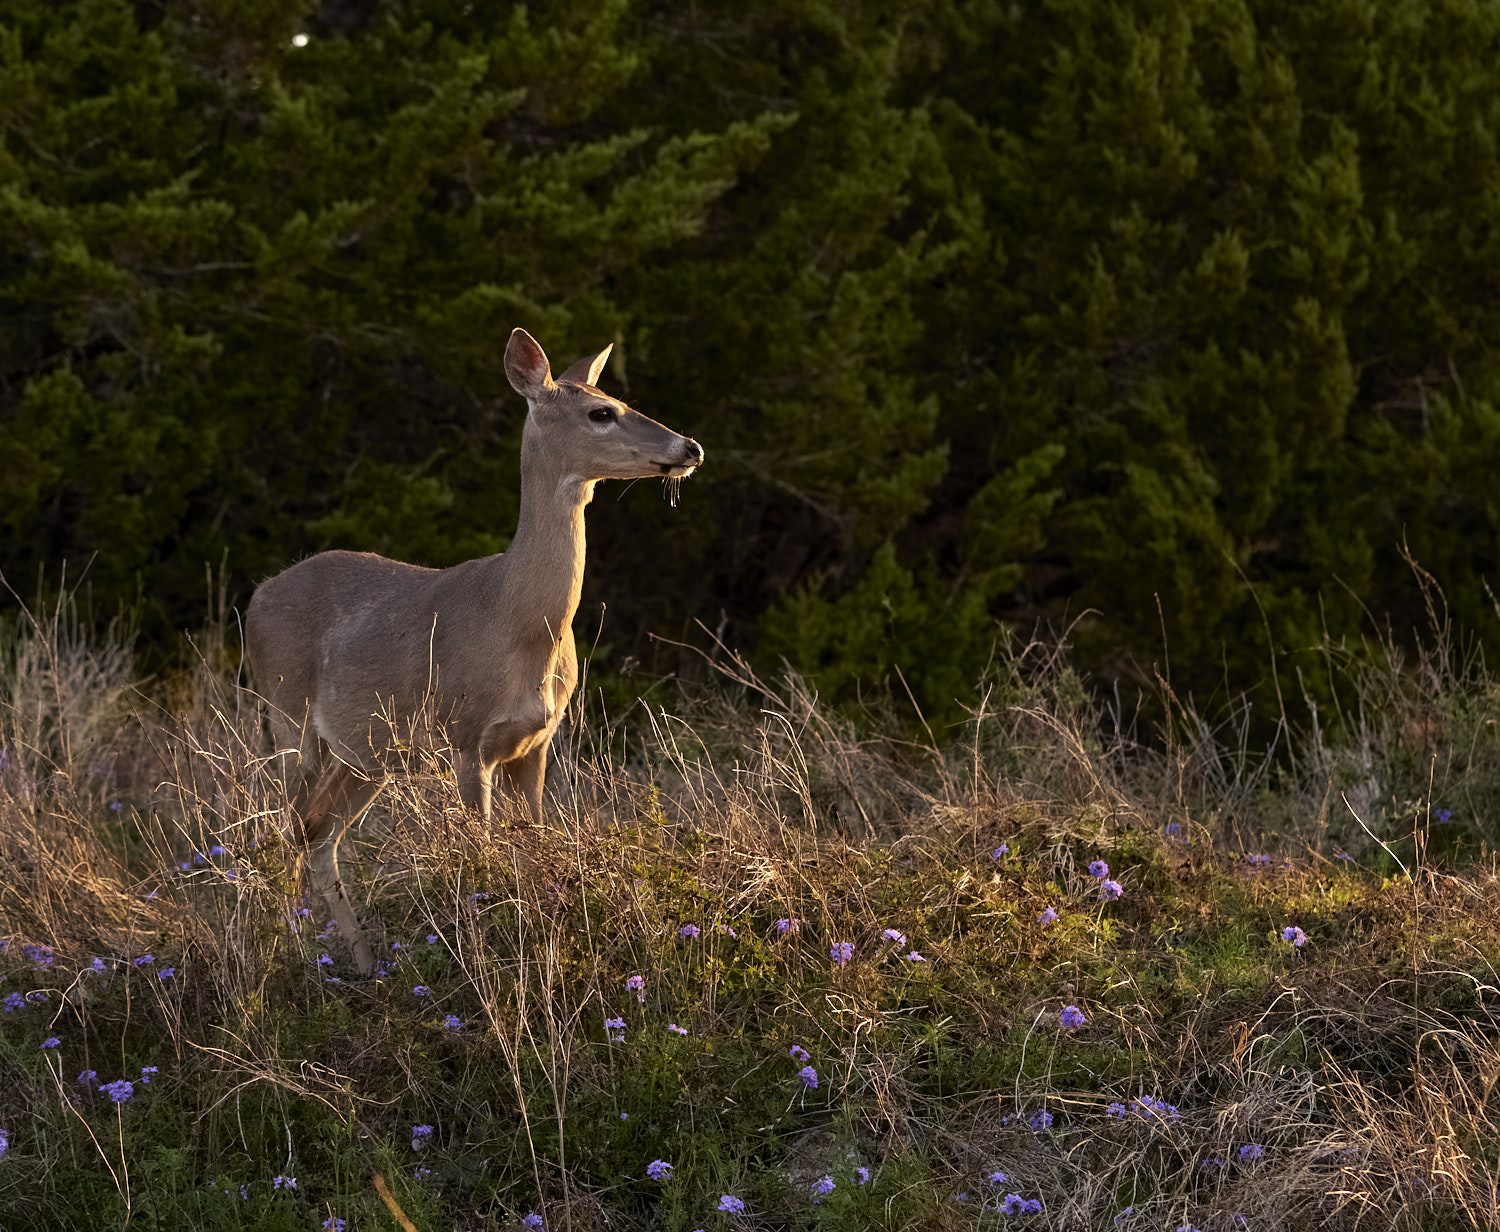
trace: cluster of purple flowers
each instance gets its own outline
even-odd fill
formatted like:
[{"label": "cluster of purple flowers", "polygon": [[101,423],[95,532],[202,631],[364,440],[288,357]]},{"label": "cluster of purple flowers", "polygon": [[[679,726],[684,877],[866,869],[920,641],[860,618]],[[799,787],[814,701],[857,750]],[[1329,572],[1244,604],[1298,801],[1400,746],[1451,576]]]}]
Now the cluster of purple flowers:
[{"label": "cluster of purple flowers", "polygon": [[621,1017],[613,1017],[604,1019],[604,1025],[608,1033],[610,1043],[623,1043],[625,1039],[626,1021]]},{"label": "cluster of purple flowers", "polygon": [[1238,1163],[1245,1164],[1256,1162],[1264,1157],[1265,1151],[1262,1145],[1254,1143],[1246,1143],[1239,1147],[1237,1154]]},{"label": "cluster of purple flowers", "polygon": [[7,1014],[24,1008],[27,1002],[25,997],[20,991],[12,991],[3,998],[3,1009]]},{"label": "cluster of purple flowers", "polygon": [[666,1029],[669,1033],[680,1036],[684,1036],[688,1035],[688,1030],[674,1022],[667,1025]]},{"label": "cluster of purple flowers", "polygon": [[1260,869],[1269,868],[1273,862],[1271,855],[1264,853],[1247,853],[1246,860],[1253,870],[1259,871]]},{"label": "cluster of purple flowers", "polygon": [[431,1139],[434,1132],[434,1126],[425,1123],[412,1126],[411,1133],[411,1145],[414,1150],[420,1150],[425,1148]]},{"label": "cluster of purple flowers", "polygon": [[345,1232],[347,1224],[345,1219],[331,1215],[325,1220],[321,1226],[324,1232]]},{"label": "cluster of purple flowers", "polygon": [[627,990],[635,992],[639,1003],[644,1004],[646,999],[644,976],[637,974],[629,977],[624,981],[624,985]]},{"label": "cluster of purple flowers", "polygon": [[774,926],[776,931],[780,935],[784,935],[800,931],[800,922],[794,918],[786,917],[776,919]]},{"label": "cluster of purple flowers", "polygon": [[1042,1213],[1042,1205],[1039,1199],[1029,1199],[1015,1193],[1007,1193],[1001,1204],[1001,1210],[1008,1217],[1034,1215]]},{"label": "cluster of purple flowers", "polygon": [[907,943],[907,936],[896,928],[886,928],[882,933],[882,939],[893,943],[899,948],[905,947]]},{"label": "cluster of purple flowers", "polygon": [[811,1183],[810,1188],[810,1196],[814,1202],[821,1202],[823,1198],[835,1191],[836,1184],[831,1175],[826,1174]]},{"label": "cluster of purple flowers", "polygon": [[795,1061],[802,1063],[810,1061],[811,1054],[804,1048],[800,1045],[794,1044],[788,1049],[788,1055]]},{"label": "cluster of purple flowers", "polygon": [[1033,1113],[1028,1120],[1028,1126],[1035,1132],[1042,1132],[1048,1130],[1052,1127],[1054,1120],[1053,1115],[1044,1108]]},{"label": "cluster of purple flowers", "polygon": [[1072,1029],[1084,1026],[1086,1022],[1086,1015],[1075,1005],[1066,1005],[1060,1013],[1060,1024],[1065,1028]]},{"label": "cluster of purple flowers", "polygon": [[817,1089],[819,1085],[819,1078],[816,1069],[809,1063],[798,1071],[798,1077],[805,1089]]},{"label": "cluster of purple flowers", "polygon": [[656,1159],[649,1163],[646,1168],[646,1174],[652,1181],[663,1182],[670,1180],[674,1169],[672,1164],[664,1160]]},{"label": "cluster of purple flowers", "polygon": [[1113,1102],[1106,1106],[1106,1115],[1121,1120],[1131,1113],[1143,1119],[1157,1119],[1169,1121],[1177,1121],[1181,1115],[1178,1108],[1158,1098],[1138,1096],[1128,1105],[1118,1102]]},{"label": "cluster of purple flowers", "polygon": [[464,1029],[464,1022],[455,1015],[449,1014],[444,1017],[442,1021],[443,1027],[449,1031],[460,1031]]},{"label": "cluster of purple flowers", "polygon": [[50,945],[29,943],[22,946],[23,957],[38,969],[46,969],[52,967],[56,961],[54,948]]},{"label": "cluster of purple flowers", "polygon": [[829,949],[830,959],[839,967],[845,966],[852,958],[854,951],[853,943],[845,941],[836,943]]},{"label": "cluster of purple flowers", "polygon": [[284,1189],[291,1191],[298,1189],[298,1180],[294,1177],[283,1175],[278,1175],[272,1179],[273,1192]]},{"label": "cluster of purple flowers", "polygon": [[1292,944],[1294,948],[1301,948],[1306,944],[1307,938],[1303,930],[1296,926],[1286,926],[1281,933],[1281,939]]},{"label": "cluster of purple flowers", "polygon": [[1049,906],[1037,915],[1037,923],[1044,927],[1057,921],[1059,917],[1058,913],[1054,907]]},{"label": "cluster of purple flowers", "polygon": [[1104,879],[1101,884],[1100,889],[1101,897],[1107,901],[1118,901],[1123,895],[1123,887],[1121,883],[1112,879]]},{"label": "cluster of purple flowers", "polygon": [[1110,870],[1108,864],[1102,859],[1095,858],[1088,866],[1089,875],[1097,879],[1103,879],[1108,878]]},{"label": "cluster of purple flowers", "polygon": [[737,1216],[745,1213],[746,1205],[743,1200],[733,1195],[725,1194],[720,1196],[717,1211]]},{"label": "cluster of purple flowers", "polygon": [[681,939],[696,939],[701,935],[701,931],[698,925],[691,923],[686,923],[679,928],[677,936]]},{"label": "cluster of purple flowers", "polygon": [[997,862],[1004,858],[1009,852],[1009,847],[1007,843],[1002,842],[992,851],[992,860]]}]

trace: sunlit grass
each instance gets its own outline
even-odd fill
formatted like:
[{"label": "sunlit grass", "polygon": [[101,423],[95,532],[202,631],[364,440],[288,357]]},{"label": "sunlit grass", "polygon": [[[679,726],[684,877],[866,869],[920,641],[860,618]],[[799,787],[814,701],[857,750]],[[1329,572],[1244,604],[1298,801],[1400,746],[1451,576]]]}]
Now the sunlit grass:
[{"label": "sunlit grass", "polygon": [[[582,730],[573,783],[545,828],[485,828],[462,810],[440,759],[395,782],[347,845],[346,868],[383,957],[379,979],[359,981],[320,904],[305,901],[254,704],[212,660],[186,680],[135,689],[123,650],[89,645],[60,622],[18,637],[5,666],[0,769],[0,998],[0,1208],[21,1227],[254,1229],[398,1227],[518,1228],[533,1213],[551,1228],[1120,1228],[1485,1227],[1496,1218],[1494,958],[1500,951],[1496,869],[1435,864],[1428,822],[1401,847],[1407,802],[1392,803],[1379,841],[1318,811],[1319,780],[1226,779],[1204,742],[1167,760],[1119,737],[1078,699],[1075,683],[1015,659],[994,704],[942,752],[856,735],[791,681],[773,689],[756,681]],[[1307,823],[1277,835],[1256,832],[1260,807]]]}]

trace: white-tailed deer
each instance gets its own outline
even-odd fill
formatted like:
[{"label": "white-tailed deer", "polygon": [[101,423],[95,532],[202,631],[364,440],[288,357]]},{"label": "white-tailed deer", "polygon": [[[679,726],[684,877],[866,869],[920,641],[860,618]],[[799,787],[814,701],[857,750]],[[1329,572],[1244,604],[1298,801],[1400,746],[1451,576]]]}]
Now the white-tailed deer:
[{"label": "white-tailed deer", "polygon": [[539,820],[549,743],[577,682],[577,658],[571,630],[585,567],[585,509],[599,480],[688,476],[704,459],[702,447],[595,388],[611,348],[575,364],[556,380],[537,341],[517,327],[508,341],[504,361],[509,384],[529,402],[522,438],[520,516],[509,551],[444,569],[429,569],[366,553],[330,550],[308,558],[259,585],[248,606],[244,639],[253,681],[269,704],[272,733],[289,762],[289,798],[309,854],[313,885],[324,895],[363,972],[370,973],[374,959],[340,879],[337,847],[343,832],[373,801],[388,770],[393,731],[426,715],[445,730],[453,747],[459,790],[464,803],[490,818],[493,776],[498,768],[504,790]]}]

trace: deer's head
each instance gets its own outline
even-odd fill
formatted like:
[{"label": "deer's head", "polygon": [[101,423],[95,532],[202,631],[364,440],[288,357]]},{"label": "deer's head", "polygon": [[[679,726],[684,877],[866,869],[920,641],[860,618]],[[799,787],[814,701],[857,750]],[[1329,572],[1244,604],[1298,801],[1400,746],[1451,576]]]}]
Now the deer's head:
[{"label": "deer's head", "polygon": [[613,345],[592,357],[580,359],[554,381],[546,355],[538,343],[522,328],[512,331],[505,354],[505,371],[512,387],[529,403],[528,433],[555,466],[584,480],[685,477],[704,461],[704,451],[696,441],[673,431],[598,389],[595,385]]}]

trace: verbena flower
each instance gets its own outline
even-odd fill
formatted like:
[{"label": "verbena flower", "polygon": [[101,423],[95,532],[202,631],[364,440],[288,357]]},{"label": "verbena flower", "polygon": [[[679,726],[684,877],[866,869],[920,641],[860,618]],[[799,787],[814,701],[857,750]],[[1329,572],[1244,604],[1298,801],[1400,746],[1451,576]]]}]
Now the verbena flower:
[{"label": "verbena flower", "polygon": [[19,990],[7,993],[3,1000],[3,1010],[7,1013],[16,1011],[26,1007],[26,998]]},{"label": "verbena flower", "polygon": [[719,1199],[717,1210],[733,1215],[742,1215],[746,1209],[746,1205],[743,1200],[736,1196],[727,1194],[722,1194]]},{"label": "verbena flower", "polygon": [[1180,837],[1182,830],[1181,822],[1171,821],[1166,824],[1164,828],[1165,835],[1169,838],[1173,838]]},{"label": "verbena flower", "polygon": [[1205,1156],[1200,1165],[1204,1170],[1217,1170],[1223,1168],[1224,1164],[1224,1159],[1220,1156],[1215,1155]]},{"label": "verbena flower", "polygon": [[1165,1120],[1170,1122],[1180,1119],[1180,1112],[1177,1107],[1157,1098],[1137,1097],[1133,1102],[1134,1111],[1143,1118]]},{"label": "verbena flower", "polygon": [[1123,1118],[1126,1114],[1128,1110],[1125,1104],[1116,1101],[1108,1104],[1106,1108],[1106,1115],[1115,1118]]},{"label": "verbena flower", "polygon": [[629,977],[624,981],[624,985],[627,990],[634,991],[639,1002],[644,1004],[646,998],[644,977],[637,974]]},{"label": "verbena flower", "polygon": [[1086,1022],[1086,1015],[1075,1005],[1068,1005],[1063,1008],[1060,1015],[1060,1020],[1063,1027],[1071,1029],[1084,1026]]},{"label": "verbena flower", "polygon": [[924,963],[928,961],[920,952],[914,950],[902,956],[905,961],[916,963]]},{"label": "verbena flower", "polygon": [[1128,1205],[1114,1216],[1113,1223],[1116,1227],[1120,1226],[1124,1220],[1134,1214],[1134,1209],[1133,1205]]},{"label": "verbena flower", "polygon": [[1020,1216],[1040,1214],[1042,1210],[1042,1206],[1039,1200],[1025,1198],[1018,1194],[1009,1193],[1004,1196],[1001,1208],[1006,1216]]},{"label": "verbena flower", "polygon": [[273,1191],[279,1191],[284,1188],[289,1191],[297,1189],[298,1185],[297,1178],[283,1175],[278,1175],[272,1179]]},{"label": "verbena flower", "polygon": [[544,1221],[542,1216],[535,1212],[530,1212],[523,1218],[522,1223],[524,1227],[532,1229],[541,1229],[544,1225]]},{"label": "verbena flower", "polygon": [[854,950],[853,942],[836,942],[830,949],[829,953],[832,960],[839,967],[846,965],[852,958]]},{"label": "verbena flower", "polygon": [[120,1079],[102,1086],[102,1091],[107,1094],[114,1103],[121,1104],[131,1099],[134,1093],[134,1084],[128,1080]]},{"label": "verbena flower", "polygon": [[132,960],[132,964],[138,967],[155,963],[154,955],[148,953],[136,957]]},{"label": "verbena flower", "polygon": [[89,965],[90,969],[96,972],[102,972],[106,969],[106,965],[104,959],[96,956],[92,958]]},{"label": "verbena flower", "polygon": [[468,902],[471,908],[478,909],[479,904],[491,899],[492,895],[489,892],[472,892],[468,897]]},{"label": "verbena flower", "polygon": [[1248,853],[1246,859],[1252,868],[1258,870],[1264,868],[1270,867],[1273,862],[1272,858],[1269,854],[1263,853]]},{"label": "verbena flower", "polygon": [[678,937],[682,939],[695,939],[699,937],[701,933],[700,927],[693,923],[688,923],[681,926],[678,931]]},{"label": "verbena flower", "polygon": [[10,1143],[7,1130],[0,1127],[0,1158],[3,1158],[9,1149]]},{"label": "verbena flower", "polygon": [[668,1023],[666,1030],[670,1033],[681,1036],[687,1036],[688,1030],[675,1023]]},{"label": "verbena flower", "polygon": [[788,1049],[788,1054],[794,1061],[801,1062],[806,1062],[810,1060],[810,1053],[800,1045],[794,1044]]},{"label": "verbena flower", "polygon": [[414,1179],[420,1182],[428,1179],[432,1174],[432,1168],[425,1166],[419,1166],[414,1170],[413,1175]]},{"label": "verbena flower", "polygon": [[412,994],[418,998],[423,998],[427,997],[431,994],[431,990],[428,986],[419,984],[413,987]]},{"label": "verbena flower", "polygon": [[159,970],[157,974],[158,981],[165,981],[174,977],[176,972],[174,967],[167,967]]},{"label": "verbena flower", "polygon": [[345,1219],[335,1216],[329,1216],[321,1225],[325,1232],[345,1232],[347,1225]]},{"label": "verbena flower", "polygon": [[950,1199],[953,1203],[960,1204],[964,1204],[970,1201],[970,1195],[968,1191],[961,1191],[952,1195]]},{"label": "verbena flower", "polygon": [[809,1064],[798,1071],[798,1077],[805,1089],[817,1089],[819,1085],[819,1077],[814,1067]]},{"label": "verbena flower", "polygon": [[39,969],[49,968],[55,964],[55,953],[52,946],[38,943],[34,944],[29,943],[22,946],[23,957]]},{"label": "verbena flower", "polygon": [[1041,1132],[1051,1128],[1054,1120],[1053,1115],[1045,1109],[1038,1109],[1028,1120],[1028,1125],[1034,1132]]},{"label": "verbena flower", "polygon": [[868,1183],[870,1176],[870,1171],[867,1167],[859,1166],[854,1169],[851,1175],[851,1180],[856,1184],[862,1186]]},{"label": "verbena flower", "polygon": [[87,1087],[91,1086],[97,1083],[98,1075],[96,1070],[90,1069],[85,1069],[79,1073],[77,1080],[77,1084]]},{"label": "verbena flower", "polygon": [[1108,864],[1102,859],[1094,859],[1088,866],[1089,875],[1097,879],[1103,879],[1108,878],[1110,870]]},{"label": "verbena flower", "polygon": [[992,860],[998,861],[1005,857],[1009,852],[1009,848],[1007,843],[1003,842],[992,851]]},{"label": "verbena flower", "polygon": [[646,1168],[646,1175],[654,1181],[663,1182],[670,1179],[673,1173],[673,1165],[665,1160],[657,1159],[649,1163]]},{"label": "verbena flower", "polygon": [[423,1149],[431,1138],[434,1132],[433,1126],[428,1124],[413,1125],[411,1131],[411,1144],[413,1149]]},{"label": "verbena flower", "polygon": [[434,945],[438,943],[440,939],[439,935],[435,934],[427,934],[425,938],[426,944],[430,945]]},{"label": "verbena flower", "polygon": [[786,917],[776,919],[774,926],[777,933],[783,935],[792,932],[800,931],[800,924],[796,919]]},{"label": "verbena flower", "polygon": [[1049,906],[1037,915],[1037,923],[1045,927],[1057,921],[1059,917],[1055,907]]},{"label": "verbena flower", "polygon": [[375,963],[373,967],[373,975],[378,978],[385,978],[389,977],[396,967],[392,962],[385,960],[380,960]]},{"label": "verbena flower", "polygon": [[50,1050],[55,1049],[60,1045],[61,1041],[59,1037],[53,1036],[49,1036],[40,1043],[39,1050]]},{"label": "verbena flower", "polygon": [[907,943],[907,938],[905,934],[894,928],[886,928],[882,934],[882,939],[893,943],[899,948],[904,947]]},{"label": "verbena flower", "polygon": [[461,1019],[454,1015],[450,1014],[445,1016],[442,1022],[443,1027],[449,1031],[459,1031],[463,1029],[465,1025]]},{"label": "verbena flower", "polygon": [[998,1186],[1007,1182],[1008,1178],[1004,1172],[999,1170],[994,1170],[984,1176],[987,1183]]},{"label": "verbena flower", "polygon": [[625,1036],[626,1023],[622,1016],[604,1019],[604,1025],[607,1031],[610,1042],[620,1043],[624,1042]]},{"label": "verbena flower", "polygon": [[1190,1223],[1185,1222],[1177,1227],[1176,1232],[1201,1232],[1198,1228]]},{"label": "verbena flower", "polygon": [[1292,944],[1296,948],[1300,948],[1306,944],[1307,939],[1303,930],[1296,926],[1286,926],[1281,933],[1281,939]]},{"label": "verbena flower", "polygon": [[154,1077],[159,1073],[159,1066],[143,1066],[141,1070],[140,1082],[144,1085],[149,1085]]},{"label": "verbena flower", "polygon": [[209,848],[208,855],[212,857],[222,856],[227,854],[226,849],[221,845],[215,844]]},{"label": "verbena flower", "polygon": [[1240,1146],[1237,1152],[1237,1160],[1242,1164],[1252,1163],[1260,1160],[1264,1157],[1265,1151],[1263,1145],[1252,1143],[1247,1143]]},{"label": "verbena flower", "polygon": [[1100,885],[1101,897],[1107,901],[1115,901],[1123,896],[1123,886],[1118,881],[1110,879],[1104,879]]},{"label": "verbena flower", "polygon": [[831,1175],[826,1174],[813,1182],[810,1187],[812,1197],[814,1201],[819,1201],[835,1190],[836,1184]]},{"label": "verbena flower", "polygon": [[319,967],[333,966],[334,961],[328,954],[324,953],[319,955],[316,962]]},{"label": "verbena flower", "polygon": [[1446,824],[1451,821],[1453,814],[1450,809],[1442,808],[1433,810],[1432,817],[1440,824]]},{"label": "verbena flower", "polygon": [[717,926],[717,930],[722,934],[726,935],[732,939],[737,939],[738,935],[736,931],[729,925],[725,923],[722,923]]}]

